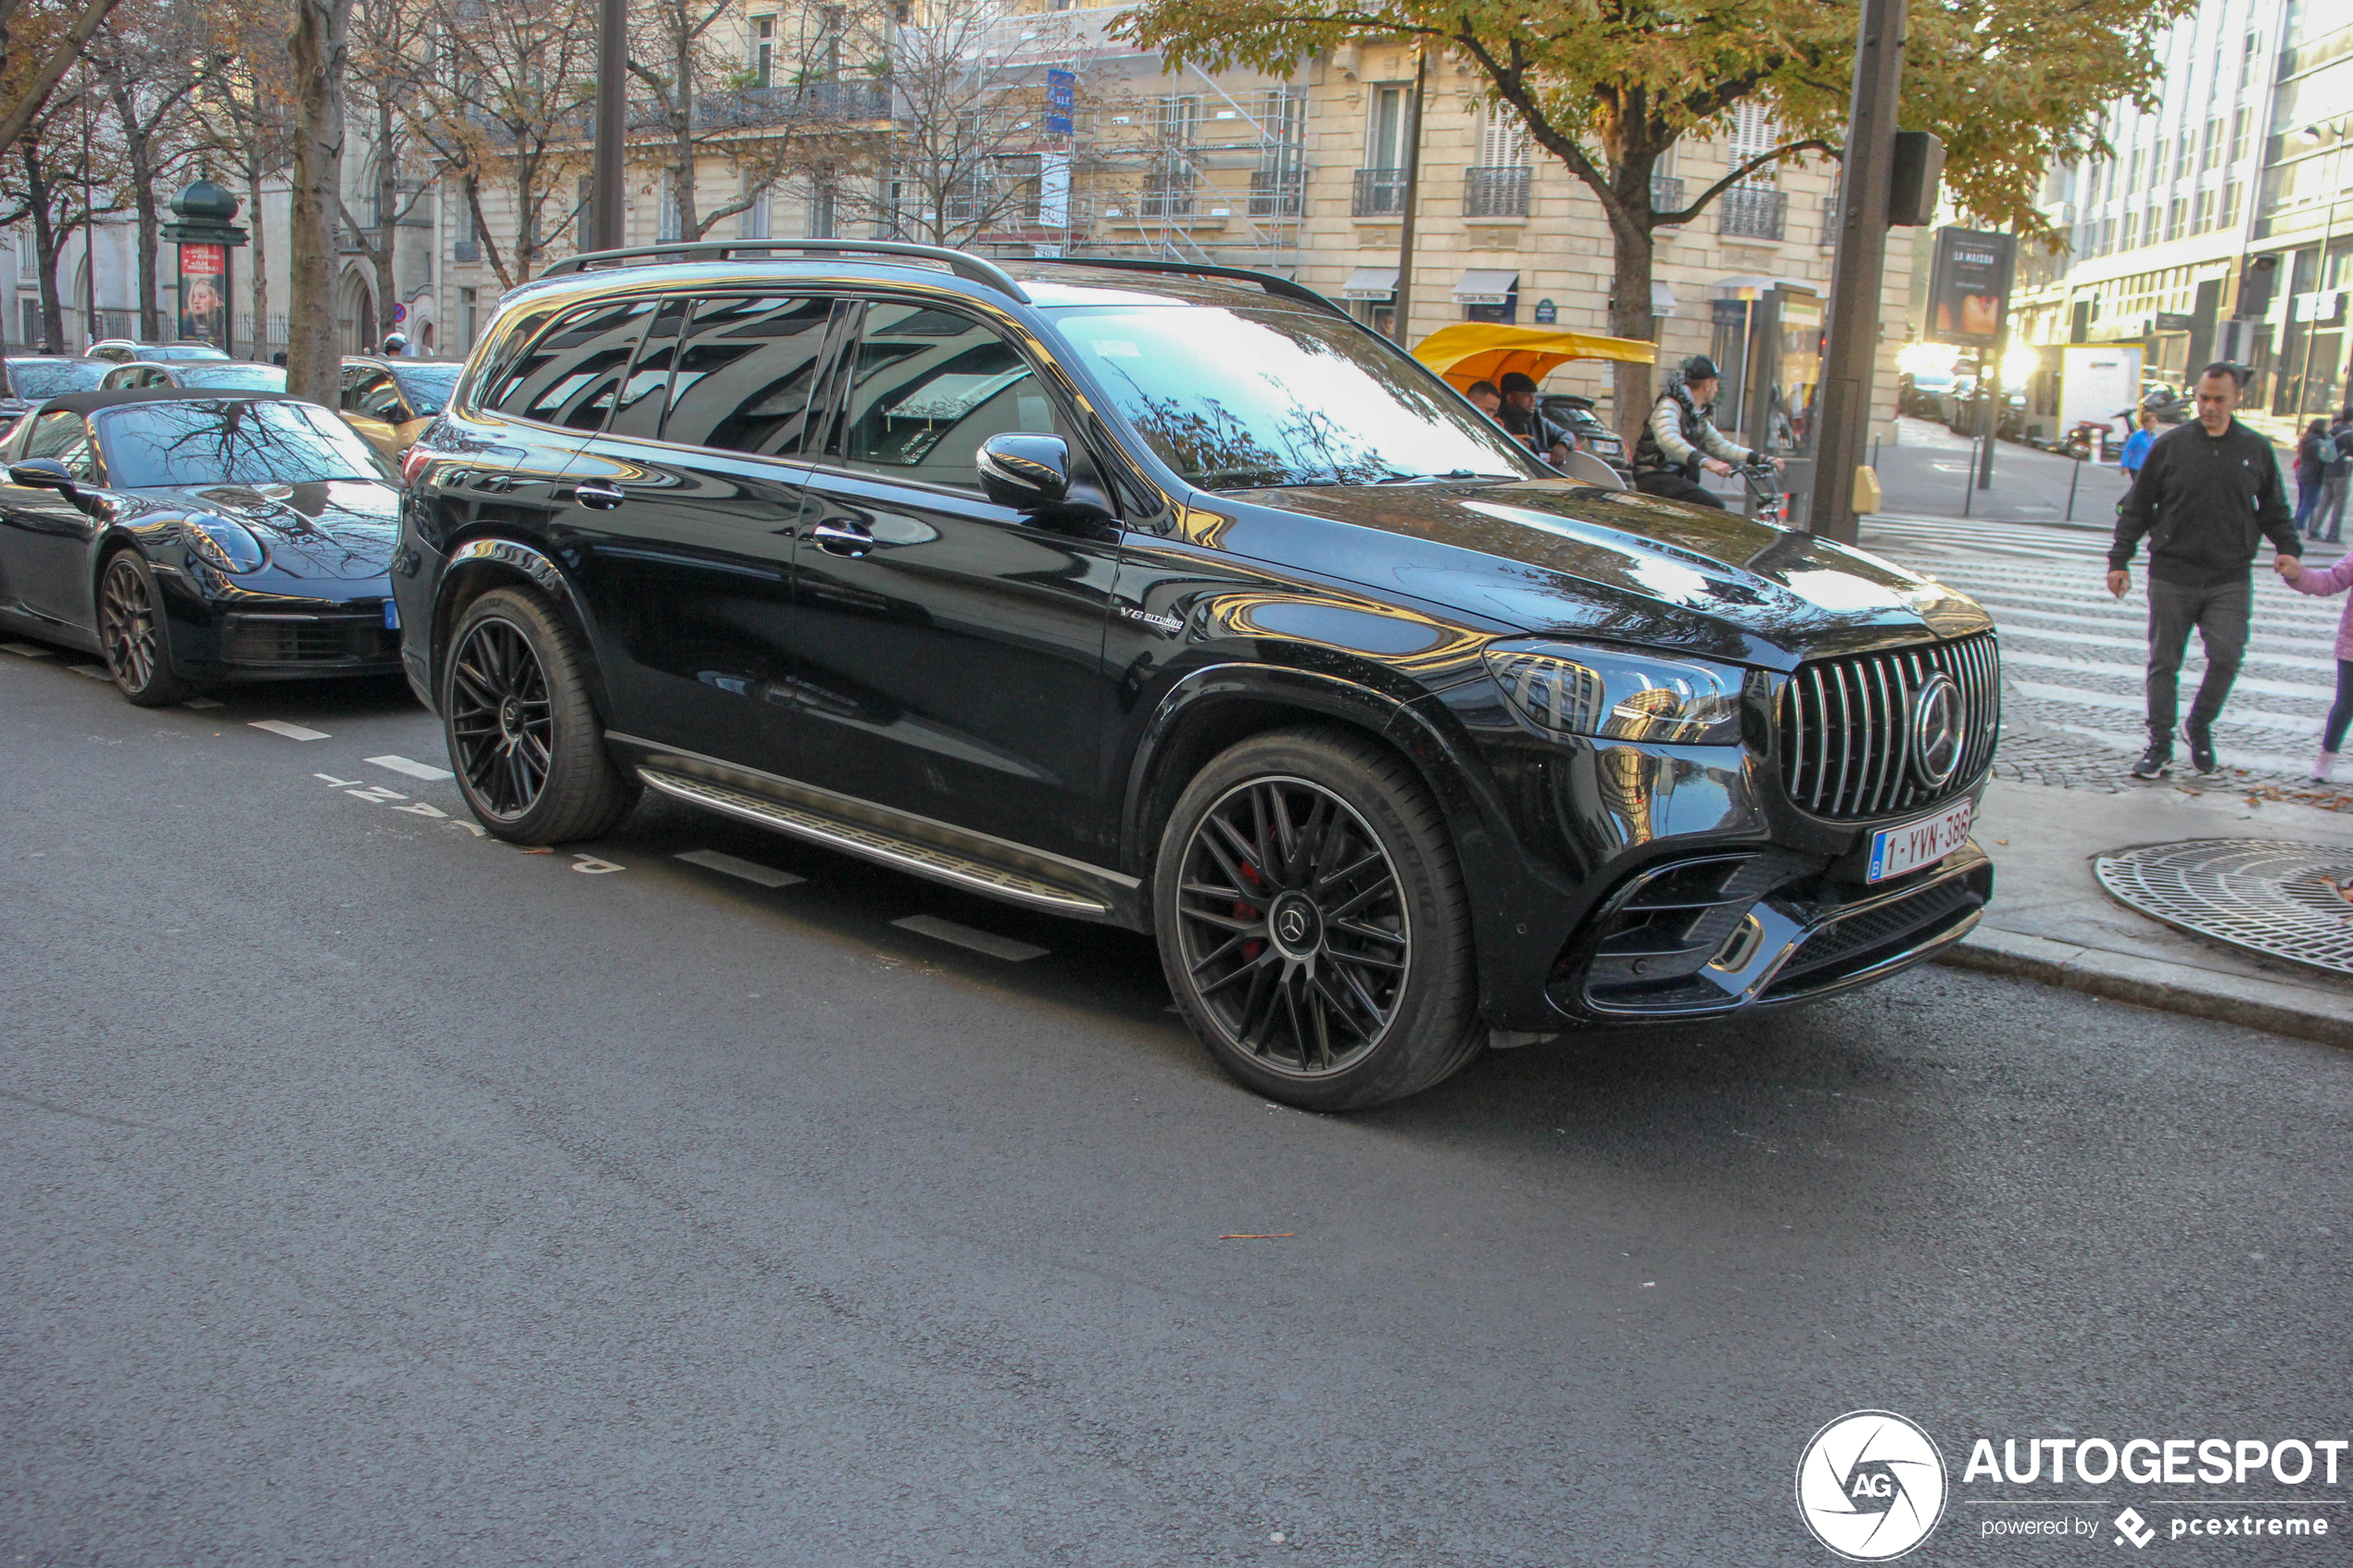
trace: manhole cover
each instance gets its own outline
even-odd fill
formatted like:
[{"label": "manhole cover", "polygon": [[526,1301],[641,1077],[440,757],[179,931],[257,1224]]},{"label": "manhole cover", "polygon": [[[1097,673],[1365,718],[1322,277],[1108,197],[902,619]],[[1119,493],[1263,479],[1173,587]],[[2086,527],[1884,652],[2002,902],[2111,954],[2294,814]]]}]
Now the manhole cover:
[{"label": "manhole cover", "polygon": [[2120,901],[2178,929],[2338,974],[2353,974],[2353,847],[2261,840],[2221,839],[2149,846],[2095,858],[2094,869],[2101,884]]}]

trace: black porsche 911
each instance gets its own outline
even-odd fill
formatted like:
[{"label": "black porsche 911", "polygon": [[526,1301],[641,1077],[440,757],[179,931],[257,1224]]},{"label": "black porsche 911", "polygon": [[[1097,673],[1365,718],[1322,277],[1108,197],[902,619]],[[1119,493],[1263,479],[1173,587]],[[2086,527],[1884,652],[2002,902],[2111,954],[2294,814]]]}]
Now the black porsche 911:
[{"label": "black porsche 911", "polygon": [[196,686],[240,681],[392,672],[398,668],[398,632],[386,579],[398,521],[398,482],[370,445],[327,408],[283,395],[162,388],[75,394],[50,399],[0,440],[0,626],[101,654],[120,691],[135,705],[155,706],[180,699]]}]

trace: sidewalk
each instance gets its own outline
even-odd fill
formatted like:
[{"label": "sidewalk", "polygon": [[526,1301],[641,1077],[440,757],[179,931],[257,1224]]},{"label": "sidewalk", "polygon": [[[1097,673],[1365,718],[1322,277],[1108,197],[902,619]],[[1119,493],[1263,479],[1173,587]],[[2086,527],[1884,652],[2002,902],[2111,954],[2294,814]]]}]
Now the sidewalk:
[{"label": "sidewalk", "polygon": [[2289,802],[2251,803],[2248,792],[2191,792],[2164,780],[2111,794],[1995,779],[1988,787],[1972,835],[1995,861],[1995,896],[1976,933],[1944,957],[1946,963],[2027,978],[2151,1008],[2231,1021],[2288,1035],[2353,1047],[2353,979],[2262,957],[2175,930],[2111,900],[2092,873],[2093,856],[2141,845],[2206,838],[2260,838],[2344,846],[2353,859],[2353,817]]},{"label": "sidewalk", "polygon": [[[2082,462],[2011,442],[1996,443],[1992,487],[1976,491],[1969,467],[1971,443],[1935,422],[1908,417],[1898,420],[1900,441],[1878,447],[1878,472],[1883,495],[1879,515],[1894,518],[1957,518],[1966,515],[1980,520],[2075,523],[2105,530],[2112,528],[2116,506],[2129,488],[2112,456],[2107,463]],[[2292,452],[2276,447],[2293,506]],[[2068,510],[2070,480],[2076,482],[2071,513]]]}]

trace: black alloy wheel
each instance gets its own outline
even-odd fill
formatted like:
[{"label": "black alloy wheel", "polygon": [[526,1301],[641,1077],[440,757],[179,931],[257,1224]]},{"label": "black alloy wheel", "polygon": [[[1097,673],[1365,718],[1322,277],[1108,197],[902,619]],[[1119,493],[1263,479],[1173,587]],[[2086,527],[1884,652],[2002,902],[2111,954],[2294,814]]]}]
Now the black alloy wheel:
[{"label": "black alloy wheel", "polygon": [[455,630],[444,667],[441,707],[451,759],[469,806],[489,832],[517,842],[547,844],[602,834],[634,806],[638,791],[623,780],[608,755],[583,673],[584,657],[574,637],[542,600],[521,590],[499,588],[471,604]]},{"label": "black alloy wheel", "polygon": [[1185,790],[1170,817],[1154,884],[1155,920],[1165,970],[1181,1010],[1230,1073],[1270,1097],[1315,1109],[1342,1110],[1386,1102],[1430,1086],[1468,1062],[1484,1042],[1476,1011],[1466,902],[1441,815],[1407,763],[1378,746],[1345,732],[1285,732],[1247,740],[1212,762]]},{"label": "black alloy wheel", "polygon": [[127,699],[138,707],[157,707],[182,699],[189,686],[171,671],[166,625],[153,579],[139,553],[127,547],[111,556],[102,571],[98,590],[98,628],[102,650],[111,679]]}]

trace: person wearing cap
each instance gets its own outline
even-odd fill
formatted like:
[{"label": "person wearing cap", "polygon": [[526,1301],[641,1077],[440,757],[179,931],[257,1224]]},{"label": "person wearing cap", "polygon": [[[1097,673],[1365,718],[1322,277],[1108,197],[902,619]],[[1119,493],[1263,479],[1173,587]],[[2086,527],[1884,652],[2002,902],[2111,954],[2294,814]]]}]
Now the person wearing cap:
[{"label": "person wearing cap", "polygon": [[1724,509],[1724,502],[1700,482],[1702,470],[1729,476],[1735,463],[1757,464],[1768,460],[1763,453],[1733,446],[1707,418],[1721,380],[1716,365],[1705,355],[1694,355],[1685,361],[1679,374],[1659,395],[1642,431],[1633,459],[1634,487],[1644,494]]},{"label": "person wearing cap", "polygon": [[1527,375],[1512,371],[1500,378],[1502,410],[1496,417],[1506,432],[1520,439],[1532,452],[1557,467],[1565,465],[1568,454],[1576,448],[1573,435],[1548,420],[1537,405],[1537,383]]},{"label": "person wearing cap", "polygon": [[408,353],[408,340],[405,334],[398,332],[391,332],[383,339],[382,353],[384,357],[405,357]]}]

